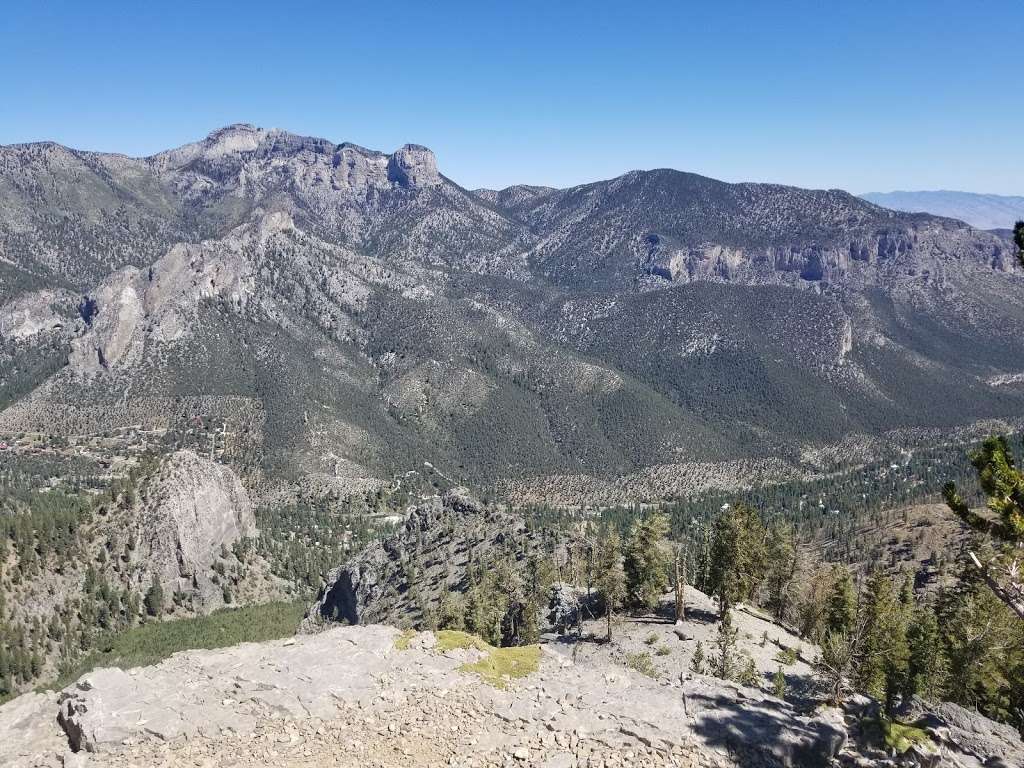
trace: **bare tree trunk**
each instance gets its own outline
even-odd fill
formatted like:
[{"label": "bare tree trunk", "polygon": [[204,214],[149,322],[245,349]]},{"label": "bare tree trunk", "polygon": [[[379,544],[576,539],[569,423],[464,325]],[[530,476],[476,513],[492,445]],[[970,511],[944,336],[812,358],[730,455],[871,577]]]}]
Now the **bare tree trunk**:
[{"label": "bare tree trunk", "polygon": [[677,548],[675,552],[674,566],[675,586],[675,623],[680,625],[685,619],[685,593],[686,571],[685,561],[681,563],[681,549]]}]

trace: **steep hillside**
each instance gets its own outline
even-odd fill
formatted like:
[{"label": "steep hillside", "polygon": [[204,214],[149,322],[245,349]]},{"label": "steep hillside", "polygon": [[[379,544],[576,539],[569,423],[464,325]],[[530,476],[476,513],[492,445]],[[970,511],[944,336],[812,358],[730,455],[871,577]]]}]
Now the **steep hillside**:
[{"label": "steep hillside", "polygon": [[111,485],[103,495],[72,489],[65,483],[45,490],[27,492],[4,485],[0,521],[0,696],[5,696],[73,666],[81,654],[95,647],[103,634],[127,629],[149,618],[203,615],[228,604],[260,602],[283,597],[288,585],[271,574],[269,565],[254,550],[253,542],[259,535],[248,495],[231,469],[185,450],[138,468],[127,481]]}]

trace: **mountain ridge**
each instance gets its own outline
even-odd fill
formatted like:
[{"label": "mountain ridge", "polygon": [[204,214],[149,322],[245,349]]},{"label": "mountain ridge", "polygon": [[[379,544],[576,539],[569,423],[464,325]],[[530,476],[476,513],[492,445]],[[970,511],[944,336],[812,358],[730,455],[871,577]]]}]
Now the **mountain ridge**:
[{"label": "mountain ridge", "polygon": [[1,337],[0,430],[71,434],[104,432],[142,423],[190,446],[190,418],[224,424],[242,476],[276,482],[313,478],[339,487],[404,471],[424,459],[472,484],[532,482],[555,476],[605,477],[643,473],[655,466],[777,458],[799,468],[804,446],[841,442],[847,435],[957,426],[1020,414],[1024,391],[1018,384],[1024,279],[1010,240],[941,217],[888,211],[841,191],[725,182],[672,170],[640,171],[564,190],[526,186],[471,192],[442,175],[430,150],[410,143],[391,153],[241,124],[215,131],[202,140],[146,158],[0,147],[0,319]]}]

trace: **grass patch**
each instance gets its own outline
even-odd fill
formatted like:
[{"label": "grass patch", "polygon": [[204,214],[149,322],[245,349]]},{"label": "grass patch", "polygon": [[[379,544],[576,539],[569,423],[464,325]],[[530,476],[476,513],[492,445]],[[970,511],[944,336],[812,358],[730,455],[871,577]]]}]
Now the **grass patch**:
[{"label": "grass patch", "polygon": [[653,646],[654,644],[658,642],[659,637],[656,633],[652,633],[644,639],[644,643],[649,646]]},{"label": "grass patch", "polygon": [[657,678],[658,673],[650,653],[646,652],[640,652],[636,653],[627,653],[625,657],[626,666],[640,673],[652,678]]},{"label": "grass patch", "polygon": [[885,718],[881,718],[881,726],[884,742],[887,747],[895,750],[897,754],[902,754],[915,745],[930,743],[930,738],[924,730],[913,725],[903,723]]},{"label": "grass patch", "polygon": [[506,688],[509,680],[524,677],[536,671],[539,667],[540,647],[536,645],[509,647],[494,647],[480,638],[465,632],[452,630],[435,631],[435,650],[441,653],[453,650],[474,649],[487,654],[483,658],[475,662],[463,664],[458,670],[477,674],[488,684],[501,689]]},{"label": "grass patch", "polygon": [[405,629],[395,641],[395,648],[399,651],[404,651],[408,649],[413,638],[416,636],[417,632],[412,629]]},{"label": "grass patch", "polygon": [[44,687],[63,688],[87,672],[100,667],[117,667],[125,669],[154,664],[180,651],[192,649],[212,649],[226,647],[245,642],[262,642],[293,635],[297,630],[307,606],[305,602],[278,602],[231,609],[223,609],[202,617],[150,623],[119,633],[101,638],[95,649],[78,661],[73,668],[64,672],[57,681]]},{"label": "grass patch", "polygon": [[435,633],[436,643],[436,650],[443,653],[450,650],[474,648],[478,650],[485,651],[493,650],[494,648],[481,639],[475,636],[465,632],[453,630],[441,630]]},{"label": "grass patch", "polygon": [[893,750],[898,754],[902,754],[915,745],[927,745],[932,742],[926,732],[920,728],[913,725],[890,719],[884,716],[862,718],[861,731],[867,738],[870,743],[888,750]]},{"label": "grass patch", "polygon": [[541,648],[537,645],[524,646],[495,648],[490,646],[486,657],[476,662],[465,664],[459,669],[462,671],[476,673],[486,682],[497,688],[504,689],[509,679],[522,678],[538,670]]},{"label": "grass patch", "polygon": [[662,657],[670,655],[672,651],[667,645],[661,645],[656,649],[655,654],[657,656]]}]

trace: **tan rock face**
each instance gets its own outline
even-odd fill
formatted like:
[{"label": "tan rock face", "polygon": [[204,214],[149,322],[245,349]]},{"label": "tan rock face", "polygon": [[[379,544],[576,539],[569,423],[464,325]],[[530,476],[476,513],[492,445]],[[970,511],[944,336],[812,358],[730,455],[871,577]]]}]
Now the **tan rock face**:
[{"label": "tan rock face", "polygon": [[177,245],[145,271],[130,266],[114,273],[87,299],[92,307],[86,333],[73,341],[69,361],[78,374],[90,375],[116,367],[123,367],[141,357],[146,337],[161,341],[175,340],[186,333],[201,300],[219,299],[234,307],[241,307],[253,292],[251,262],[242,256],[237,243],[227,242],[228,247],[213,248],[208,245]]}]

